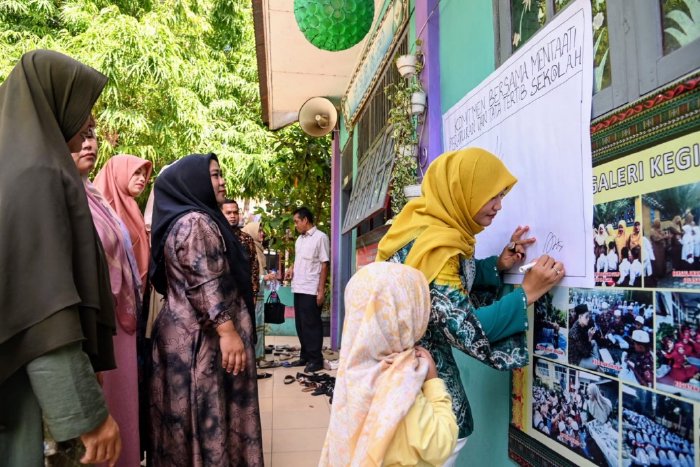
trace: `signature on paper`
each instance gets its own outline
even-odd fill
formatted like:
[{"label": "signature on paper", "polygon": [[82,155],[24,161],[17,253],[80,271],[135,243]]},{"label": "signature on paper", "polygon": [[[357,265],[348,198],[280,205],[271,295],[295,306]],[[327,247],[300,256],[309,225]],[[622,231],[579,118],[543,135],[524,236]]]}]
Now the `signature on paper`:
[{"label": "signature on paper", "polygon": [[564,246],[562,241],[554,232],[549,232],[545,241],[543,249],[543,253],[548,255],[554,252],[561,252]]}]

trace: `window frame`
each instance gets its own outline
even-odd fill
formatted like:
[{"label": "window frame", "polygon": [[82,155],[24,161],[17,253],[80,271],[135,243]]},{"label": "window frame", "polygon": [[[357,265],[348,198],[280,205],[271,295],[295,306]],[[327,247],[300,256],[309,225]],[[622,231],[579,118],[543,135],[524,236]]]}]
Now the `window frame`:
[{"label": "window frame", "polygon": [[373,216],[384,209],[389,186],[391,179],[391,173],[394,163],[393,139],[391,135],[391,127],[387,126],[379,137],[372,144],[364,157],[358,163],[357,178],[353,184],[347,208],[343,218],[342,233],[347,233]]},{"label": "window frame", "polygon": [[[697,59],[700,55],[700,38],[667,55],[663,55],[663,20],[659,0],[637,0],[633,2],[621,0],[607,0],[607,19],[611,66],[611,84],[592,96],[592,120],[634,101],[698,69],[700,65]],[[513,53],[511,37],[511,0],[493,0],[494,16],[494,32],[496,41],[495,60],[496,67],[502,65]],[[554,0],[546,0],[547,24],[554,18]]]},{"label": "window frame", "polygon": [[[639,63],[639,96],[647,94],[697,69],[700,65],[697,60],[700,55],[700,38],[664,56],[663,48],[663,19],[661,9],[658,0],[636,0],[632,6],[629,1],[625,6],[627,15],[633,16],[635,23],[634,29],[636,42],[640,47],[640,51],[637,55]],[[660,34],[652,34],[651,31],[658,31]]]}]

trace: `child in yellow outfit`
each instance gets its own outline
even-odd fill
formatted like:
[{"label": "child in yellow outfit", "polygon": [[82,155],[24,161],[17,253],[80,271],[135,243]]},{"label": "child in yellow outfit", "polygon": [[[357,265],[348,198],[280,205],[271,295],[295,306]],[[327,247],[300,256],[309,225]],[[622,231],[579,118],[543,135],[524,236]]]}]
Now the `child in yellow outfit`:
[{"label": "child in yellow outfit", "polygon": [[411,267],[395,263],[381,262],[365,266],[351,278],[345,290],[346,314],[330,422],[319,466],[375,466],[442,465],[453,452],[457,439],[456,420],[444,382],[438,378],[434,362],[429,352],[415,345],[426,331],[430,310],[430,294],[424,275]]}]

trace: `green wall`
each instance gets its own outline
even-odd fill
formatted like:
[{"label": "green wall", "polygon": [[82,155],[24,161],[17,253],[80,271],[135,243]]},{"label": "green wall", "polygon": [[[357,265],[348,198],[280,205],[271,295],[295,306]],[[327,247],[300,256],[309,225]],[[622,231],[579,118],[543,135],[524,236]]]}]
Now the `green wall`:
[{"label": "green wall", "polygon": [[[494,70],[494,14],[492,2],[488,0],[468,1],[451,0],[440,2],[440,67],[442,112],[446,111]],[[458,351],[454,351],[460,370],[463,383],[471,404],[475,424],[475,428],[457,462],[457,466],[472,466],[487,465],[491,467],[503,466],[512,467],[516,464],[508,458],[507,438],[510,415],[510,373],[496,371]]]},{"label": "green wall", "polygon": [[342,109],[337,113],[339,113],[339,145],[341,152],[345,146],[346,142],[347,142],[349,137],[349,133],[346,127],[346,123],[344,118],[342,114]]}]

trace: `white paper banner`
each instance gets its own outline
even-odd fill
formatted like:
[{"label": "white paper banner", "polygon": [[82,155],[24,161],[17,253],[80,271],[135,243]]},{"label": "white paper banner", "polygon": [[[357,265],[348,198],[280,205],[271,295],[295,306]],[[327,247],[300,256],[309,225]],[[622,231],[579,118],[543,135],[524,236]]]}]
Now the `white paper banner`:
[{"label": "white paper banner", "polygon": [[[591,288],[594,284],[594,262],[592,244],[592,165],[590,141],[590,125],[593,69],[591,9],[590,0],[577,0],[528,41],[505,63],[443,115],[444,150],[450,151],[470,146],[482,147],[499,156],[519,181],[504,200],[502,210],[491,225],[477,238],[476,257],[499,254],[518,225],[529,225],[531,234],[538,241],[527,250],[528,262],[542,254],[548,254],[563,262],[566,268],[566,276],[560,285]],[[523,276],[516,268],[505,275],[508,283],[521,283]]]}]

